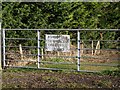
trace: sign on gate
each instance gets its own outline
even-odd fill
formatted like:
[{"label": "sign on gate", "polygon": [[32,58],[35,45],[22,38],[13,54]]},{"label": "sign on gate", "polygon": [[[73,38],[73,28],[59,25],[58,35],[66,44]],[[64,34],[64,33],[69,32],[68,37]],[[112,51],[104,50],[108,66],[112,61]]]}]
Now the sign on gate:
[{"label": "sign on gate", "polygon": [[46,34],[46,51],[56,51],[69,52],[70,48],[70,35],[58,35]]}]

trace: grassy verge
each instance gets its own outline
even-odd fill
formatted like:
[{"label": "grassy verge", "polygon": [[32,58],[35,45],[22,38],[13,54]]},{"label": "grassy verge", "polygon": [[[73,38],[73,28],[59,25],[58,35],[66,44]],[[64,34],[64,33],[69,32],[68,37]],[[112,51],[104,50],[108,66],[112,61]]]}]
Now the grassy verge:
[{"label": "grassy verge", "polygon": [[[84,62],[80,62],[80,70],[96,71],[100,72],[109,71],[115,71],[120,69],[119,66],[118,62],[119,61],[106,62],[102,63],[98,62],[90,62],[86,61]],[[77,71],[77,66],[78,68],[77,63],[78,62],[65,61],[64,59],[56,58],[52,58],[54,59],[42,60],[41,59],[42,63],[40,63],[40,68],[49,68],[58,69],[73,70]],[[30,67],[38,68],[36,67],[38,67],[37,63],[32,63],[25,66]],[[118,65],[118,66],[106,66],[111,64],[111,65],[115,64],[113,65]],[[64,63],[61,63],[62,62]]]},{"label": "grassy verge", "polygon": [[94,72],[96,73],[88,72],[90,73],[82,72],[78,72],[72,71],[74,72],[68,71],[66,72],[66,70],[44,70],[36,69],[32,68],[34,69],[28,68],[9,68],[2,71],[5,72],[15,72],[13,73],[17,72],[15,73],[20,72],[26,73],[29,72],[41,73],[44,72],[59,72],[59,73],[63,72],[68,73],[79,74],[91,74],[104,75],[116,76],[120,76],[120,70],[119,69],[111,70],[104,70],[100,72]]},{"label": "grassy verge", "polygon": [[[91,62],[85,61],[87,62],[80,62],[80,70],[85,70],[98,71],[113,70],[119,69],[119,67],[118,69],[119,65],[118,61],[106,62],[102,63],[98,62]],[[63,59],[55,58],[54,59],[44,60],[46,61],[42,60],[41,61],[45,63],[40,63],[40,67],[45,68],[51,68],[64,69],[73,70],[77,70],[77,62],[69,62],[71,61],[68,62]],[[27,66],[37,67],[37,64],[33,63],[35,64],[31,64]],[[117,65],[115,66],[107,66],[109,65]],[[51,63],[52,62],[54,63]],[[64,63],[61,63],[62,62]],[[69,64],[66,64],[67,63]]]}]

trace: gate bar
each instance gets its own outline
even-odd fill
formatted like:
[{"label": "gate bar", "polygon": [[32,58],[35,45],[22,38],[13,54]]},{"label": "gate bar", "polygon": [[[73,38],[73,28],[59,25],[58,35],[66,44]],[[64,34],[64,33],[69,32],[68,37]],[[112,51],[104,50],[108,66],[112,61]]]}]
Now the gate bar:
[{"label": "gate bar", "polygon": [[36,38],[4,38],[7,40],[36,40]]},{"label": "gate bar", "polygon": [[80,71],[80,31],[77,31],[77,35],[78,39],[77,43],[78,47],[78,58],[77,67],[77,71]]},{"label": "gate bar", "polygon": [[37,30],[38,40],[38,68],[40,68],[40,30]]},{"label": "gate bar", "polygon": [[71,31],[91,31],[89,30],[94,31],[120,31],[120,29],[4,29],[7,30],[32,30],[30,31],[36,30],[37,31],[38,30],[43,31],[47,30],[45,31],[52,31],[50,30],[55,31],[59,31],[57,30],[62,31],[66,31],[64,30]]},{"label": "gate bar", "polygon": [[5,31],[4,28],[2,34],[3,32],[3,66],[4,68],[6,64],[5,61],[5,54],[6,56],[5,49]]}]

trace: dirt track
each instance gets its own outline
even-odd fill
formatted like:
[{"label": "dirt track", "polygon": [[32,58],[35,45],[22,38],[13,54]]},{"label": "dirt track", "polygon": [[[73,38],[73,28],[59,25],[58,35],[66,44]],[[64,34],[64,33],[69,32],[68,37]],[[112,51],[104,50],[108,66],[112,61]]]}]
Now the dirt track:
[{"label": "dirt track", "polygon": [[120,88],[120,78],[117,76],[112,76],[99,74],[85,73],[68,72],[63,72],[43,71],[36,70],[24,71],[13,71],[5,70],[7,71],[3,71],[3,84],[3,88]]}]

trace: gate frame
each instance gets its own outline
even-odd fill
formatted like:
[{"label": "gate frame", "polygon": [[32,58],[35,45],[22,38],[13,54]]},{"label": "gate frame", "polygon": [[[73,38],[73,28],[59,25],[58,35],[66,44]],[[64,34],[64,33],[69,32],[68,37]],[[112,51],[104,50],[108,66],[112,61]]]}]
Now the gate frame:
[{"label": "gate frame", "polygon": [[[40,31],[57,31],[55,30],[60,31],[66,31],[64,30],[69,31],[76,31],[77,33],[77,71],[88,72],[98,72],[96,71],[84,70],[80,70],[80,64],[81,66],[80,61],[81,58],[80,53],[80,49],[81,51],[80,46],[80,41],[81,43],[80,36],[80,31],[112,31],[117,32],[115,31],[120,31],[120,29],[3,29],[3,34],[2,32],[3,36],[3,67],[6,67],[6,56],[5,56],[6,54],[5,50],[6,44],[4,43],[6,43],[5,39],[6,39],[5,35],[5,31],[10,30],[8,31],[12,30],[10,31],[19,30],[28,30],[26,31],[30,30],[33,31],[31,30],[37,31],[37,51],[38,49],[37,58],[38,56],[37,61],[38,64],[37,69],[42,69],[57,70],[62,70],[62,69],[48,68],[40,68],[40,59],[41,55],[40,50],[41,46],[40,48],[40,39],[41,41],[40,35]],[[101,39],[100,41],[102,41]]]}]

